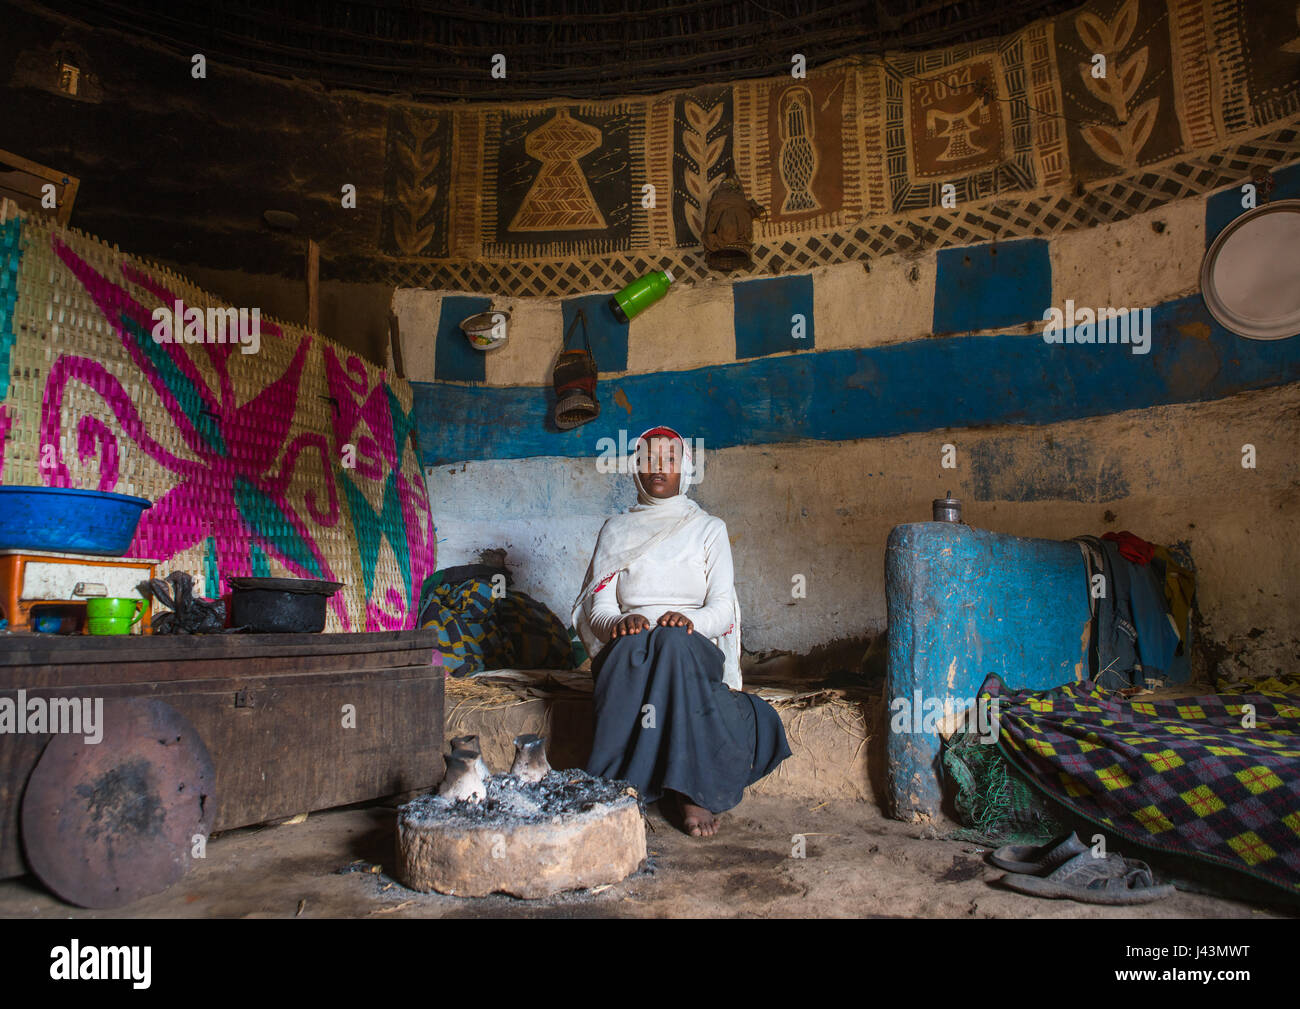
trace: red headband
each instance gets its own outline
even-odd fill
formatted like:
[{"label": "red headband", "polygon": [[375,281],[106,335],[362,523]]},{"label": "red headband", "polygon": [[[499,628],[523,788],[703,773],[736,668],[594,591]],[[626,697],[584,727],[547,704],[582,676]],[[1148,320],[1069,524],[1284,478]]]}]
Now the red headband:
[{"label": "red headband", "polygon": [[667,437],[675,439],[679,441],[684,441],[679,433],[669,427],[661,426],[652,429],[644,433],[639,440],[643,440],[647,441],[654,437]]}]

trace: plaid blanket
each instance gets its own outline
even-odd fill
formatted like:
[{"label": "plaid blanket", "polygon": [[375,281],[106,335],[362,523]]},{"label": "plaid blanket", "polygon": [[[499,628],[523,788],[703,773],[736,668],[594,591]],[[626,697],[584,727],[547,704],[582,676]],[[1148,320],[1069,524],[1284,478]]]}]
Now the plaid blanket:
[{"label": "plaid blanket", "polygon": [[1127,701],[1085,682],[1040,692],[1010,691],[996,675],[990,675],[980,693],[998,699],[999,749],[1008,761],[1049,796],[1086,819],[1147,848],[1186,855],[1248,874],[1300,895],[1300,696],[1273,693],[1219,694],[1163,701]]}]

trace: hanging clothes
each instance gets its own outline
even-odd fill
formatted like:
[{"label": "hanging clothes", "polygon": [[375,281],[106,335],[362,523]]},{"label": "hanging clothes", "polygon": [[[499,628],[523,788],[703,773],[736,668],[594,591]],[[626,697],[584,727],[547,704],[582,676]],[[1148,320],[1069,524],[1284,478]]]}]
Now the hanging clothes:
[{"label": "hanging clothes", "polygon": [[1092,536],[1078,536],[1074,541],[1079,544],[1085,560],[1092,620],[1089,648],[1091,677],[1108,689],[1122,689],[1133,685],[1132,671],[1137,662],[1136,640],[1137,632],[1130,618],[1127,567],[1117,567],[1122,560],[1115,545]]},{"label": "hanging clothes", "polygon": [[1135,668],[1134,682],[1139,683],[1140,679],[1179,682],[1175,668],[1177,654],[1181,641],[1166,602],[1162,581],[1150,565],[1138,565],[1130,563],[1130,592],[1129,597],[1131,618],[1137,632],[1136,644],[1140,666]]},{"label": "hanging clothes", "polygon": [[1185,656],[1190,655],[1191,639],[1191,616],[1195,599],[1196,581],[1194,569],[1190,565],[1190,560],[1176,555],[1169,547],[1157,546],[1154,550],[1153,566],[1161,579],[1167,604],[1182,643],[1181,653]]},{"label": "hanging clothes", "polygon": [[1118,533],[1110,532],[1104,533],[1101,539],[1114,542],[1118,545],[1121,555],[1134,564],[1143,565],[1150,563],[1155,549],[1153,545],[1128,531],[1123,531]]},{"label": "hanging clothes", "polygon": [[1185,681],[1190,670],[1185,655],[1178,654],[1182,640],[1168,610],[1162,579],[1149,564],[1137,564],[1124,557],[1120,540],[1087,536],[1075,537],[1085,559],[1092,619],[1089,657],[1092,676],[1104,687],[1118,689],[1143,685],[1149,680]]}]

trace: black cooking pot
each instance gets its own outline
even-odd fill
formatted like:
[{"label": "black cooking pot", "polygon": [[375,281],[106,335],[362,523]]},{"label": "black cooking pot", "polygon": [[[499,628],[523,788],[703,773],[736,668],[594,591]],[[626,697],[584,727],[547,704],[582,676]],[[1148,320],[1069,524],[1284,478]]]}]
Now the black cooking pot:
[{"label": "black cooking pot", "polygon": [[249,577],[228,579],[231,590],[231,626],[252,632],[265,633],[297,632],[310,633],[323,631],[326,619],[326,601],[344,584],[339,582],[306,579]]}]

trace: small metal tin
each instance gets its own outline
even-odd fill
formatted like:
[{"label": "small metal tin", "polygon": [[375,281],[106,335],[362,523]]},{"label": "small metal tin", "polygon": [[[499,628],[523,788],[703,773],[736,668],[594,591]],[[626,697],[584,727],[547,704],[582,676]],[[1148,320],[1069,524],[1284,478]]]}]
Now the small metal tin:
[{"label": "small metal tin", "polygon": [[951,497],[950,491],[945,491],[945,498],[932,500],[933,521],[940,522],[961,523],[961,501]]}]

